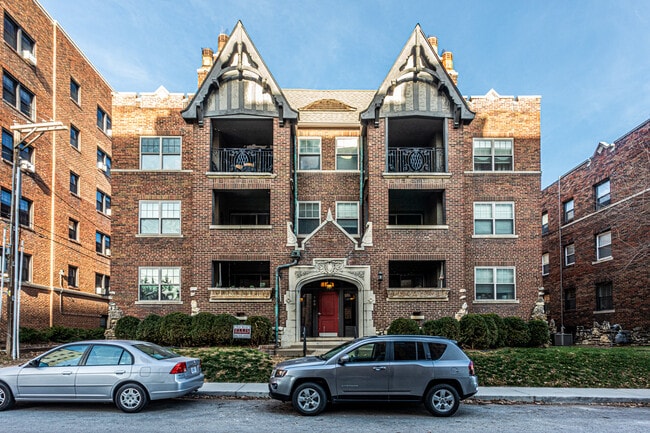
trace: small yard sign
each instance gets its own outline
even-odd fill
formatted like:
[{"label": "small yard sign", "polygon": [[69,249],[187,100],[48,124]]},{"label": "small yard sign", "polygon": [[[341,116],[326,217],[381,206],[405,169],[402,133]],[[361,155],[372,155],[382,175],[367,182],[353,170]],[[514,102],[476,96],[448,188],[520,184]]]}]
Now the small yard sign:
[{"label": "small yard sign", "polygon": [[233,325],[233,338],[236,339],[251,339],[251,325]]}]

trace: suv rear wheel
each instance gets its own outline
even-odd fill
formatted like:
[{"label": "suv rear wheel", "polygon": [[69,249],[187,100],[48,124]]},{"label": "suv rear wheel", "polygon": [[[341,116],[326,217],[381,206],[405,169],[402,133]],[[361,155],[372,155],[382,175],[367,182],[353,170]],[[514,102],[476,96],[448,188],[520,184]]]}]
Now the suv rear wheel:
[{"label": "suv rear wheel", "polygon": [[311,416],[320,414],[325,409],[327,402],[327,396],[325,391],[319,384],[308,382],[300,385],[294,390],[292,397],[292,404],[297,411],[303,415]]},{"label": "suv rear wheel", "polygon": [[426,407],[433,415],[438,416],[445,417],[453,415],[457,410],[459,406],[460,400],[458,393],[453,386],[446,384],[438,384],[431,388],[427,394],[424,402]]}]

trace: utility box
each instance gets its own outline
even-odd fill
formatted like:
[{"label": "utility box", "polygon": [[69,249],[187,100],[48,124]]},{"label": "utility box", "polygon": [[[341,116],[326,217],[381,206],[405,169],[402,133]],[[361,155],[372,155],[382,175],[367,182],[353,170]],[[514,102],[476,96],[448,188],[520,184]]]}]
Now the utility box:
[{"label": "utility box", "polygon": [[572,334],[559,333],[555,333],[557,334],[554,334],[554,345],[557,346],[569,346],[573,345],[573,338]]}]

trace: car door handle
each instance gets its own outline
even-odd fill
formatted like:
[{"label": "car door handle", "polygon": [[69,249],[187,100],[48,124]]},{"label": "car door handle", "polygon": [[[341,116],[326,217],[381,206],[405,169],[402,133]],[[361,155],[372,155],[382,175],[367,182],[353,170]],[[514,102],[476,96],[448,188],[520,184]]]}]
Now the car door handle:
[{"label": "car door handle", "polygon": [[72,375],[73,372],[71,371],[65,371],[60,374],[64,375]]},{"label": "car door handle", "polygon": [[127,372],[124,370],[119,370],[115,372],[115,374],[120,375],[124,374]]},{"label": "car door handle", "polygon": [[377,371],[381,371],[386,370],[386,367],[384,366],[377,366],[372,368],[374,369],[372,370]]}]

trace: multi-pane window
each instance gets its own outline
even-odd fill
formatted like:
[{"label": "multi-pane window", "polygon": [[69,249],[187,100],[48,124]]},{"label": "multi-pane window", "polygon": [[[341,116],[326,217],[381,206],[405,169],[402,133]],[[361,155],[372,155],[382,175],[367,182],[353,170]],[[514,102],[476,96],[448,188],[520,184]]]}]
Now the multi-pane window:
[{"label": "multi-pane window", "polygon": [[34,52],[35,42],[14,20],[5,13],[4,18],[4,41],[25,58],[34,58]]},{"label": "multi-pane window", "polygon": [[[0,216],[3,218],[10,219],[11,215],[11,211],[12,195],[11,191],[2,188],[0,198]],[[31,226],[31,216],[32,202],[24,198],[21,198],[19,208],[19,223],[24,226]]]},{"label": "multi-pane window", "polygon": [[550,270],[550,268],[549,253],[544,253],[542,256],[542,275],[548,275]]},{"label": "multi-pane window", "polygon": [[100,190],[96,190],[96,210],[110,216],[111,212],[111,197]]},{"label": "multi-pane window", "polygon": [[23,254],[21,269],[21,281],[25,282],[27,281],[31,281],[32,269],[32,256],[28,254]]},{"label": "multi-pane window", "polygon": [[2,159],[9,161],[13,161],[13,134],[3,128],[2,131]]},{"label": "multi-pane window", "polygon": [[97,110],[97,126],[103,131],[108,134],[111,134],[112,128],[111,124],[111,120],[107,113],[100,107],[98,105]]},{"label": "multi-pane window", "polygon": [[103,150],[98,147],[97,150],[97,167],[108,175],[110,175],[110,171],[112,163],[110,156],[107,155]]},{"label": "multi-pane window", "polygon": [[336,205],[336,220],[339,225],[352,235],[356,235],[359,233],[358,210],[358,202],[338,202]]},{"label": "multi-pane window", "polygon": [[574,220],[574,201],[575,200],[571,199],[563,203],[563,217],[564,223],[568,223]]},{"label": "multi-pane window", "polygon": [[79,175],[71,171],[70,174],[70,192],[76,195],[79,195]]},{"label": "multi-pane window", "polygon": [[514,234],[514,203],[474,203],[474,235],[510,235]]},{"label": "multi-pane window", "polygon": [[139,301],[176,301],[180,300],[181,286],[181,269],[176,267],[162,268],[143,267],[139,269]]},{"label": "multi-pane window", "polygon": [[109,293],[110,285],[110,277],[107,275],[96,273],[95,276],[95,285],[97,294],[106,295]]},{"label": "multi-pane window", "polygon": [[80,104],[80,84],[73,79],[71,77],[70,82],[70,97],[75,103]]},{"label": "multi-pane window", "polygon": [[164,235],[175,235],[181,233],[181,201],[140,201],[139,208],[139,234]]},{"label": "multi-pane window", "polygon": [[547,213],[546,211],[542,213],[542,234],[547,234],[549,231],[549,220],[548,211]]},{"label": "multi-pane window", "polygon": [[607,206],[611,203],[610,184],[610,180],[606,180],[594,186],[595,198],[595,206],[596,210],[603,208]]},{"label": "multi-pane window", "polygon": [[567,288],[565,289],[564,290],[564,309],[565,311],[570,310],[575,310],[576,308],[576,292],[575,288]]},{"label": "multi-pane window", "polygon": [[70,240],[78,241],[79,237],[79,222],[71,218],[69,220],[69,231],[68,235]]},{"label": "multi-pane window", "polygon": [[299,153],[299,170],[321,170],[321,138],[298,138]]},{"label": "multi-pane window", "polygon": [[70,145],[76,149],[79,149],[80,143],[80,130],[73,125],[70,125]]},{"label": "multi-pane window", "polygon": [[143,170],[181,170],[181,137],[141,137],[140,142],[140,168]]},{"label": "multi-pane window", "polygon": [[358,157],[359,141],[357,137],[336,137],[336,170],[358,170]]},{"label": "multi-pane window", "polygon": [[610,310],[614,310],[613,297],[613,287],[612,282],[604,282],[596,284],[596,311]]},{"label": "multi-pane window", "polygon": [[3,100],[13,107],[15,108],[31,119],[34,117],[34,94],[30,91],[21,83],[6,73],[3,73]]},{"label": "multi-pane window", "polygon": [[297,233],[300,235],[305,235],[314,231],[320,225],[320,202],[298,202],[298,229]]},{"label": "multi-pane window", "polygon": [[107,256],[111,256],[111,249],[110,236],[107,235],[101,232],[97,231],[96,234],[96,252]]},{"label": "multi-pane window", "polygon": [[575,244],[570,244],[564,247],[565,266],[569,266],[574,264],[575,262]]},{"label": "multi-pane window", "polygon": [[78,287],[78,267],[70,265],[68,267],[68,274],[67,278],[68,286],[71,287]]},{"label": "multi-pane window", "polygon": [[475,300],[511,300],[515,299],[515,268],[489,267],[477,267],[475,270]]},{"label": "multi-pane window", "polygon": [[474,171],[513,171],[513,141],[510,139],[474,139]]},{"label": "multi-pane window", "polygon": [[596,238],[597,256],[597,260],[601,260],[612,257],[612,250],[611,243],[612,239],[611,236],[611,232],[608,231],[597,235]]}]

